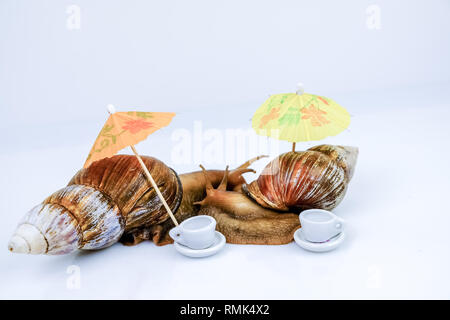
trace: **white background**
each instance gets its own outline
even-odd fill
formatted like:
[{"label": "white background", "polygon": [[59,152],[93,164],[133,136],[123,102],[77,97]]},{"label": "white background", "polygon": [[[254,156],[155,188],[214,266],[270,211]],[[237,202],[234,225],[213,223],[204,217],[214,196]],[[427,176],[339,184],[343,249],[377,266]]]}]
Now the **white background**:
[{"label": "white background", "polygon": [[[42,1],[0,0],[0,101],[1,115],[0,246],[0,298],[177,298],[270,299],[331,298],[450,298],[450,214],[447,202],[449,196],[450,82],[450,1],[443,1],[130,1]],[[307,253],[294,243],[282,246],[251,246],[227,245],[219,255],[196,261],[179,255],[172,246],[157,247],[149,241],[131,248],[119,244],[102,251],[53,257],[12,255],[6,248],[8,240],[21,216],[51,193],[64,186],[83,163],[92,143],[106,118],[105,105],[112,102],[119,110],[170,111],[178,112],[172,124],[136,146],[141,153],[157,157],[181,173],[197,170],[199,162],[174,158],[174,134],[183,128],[193,134],[196,120],[206,130],[249,129],[251,116],[270,94],[294,91],[298,81],[305,83],[306,91],[333,98],[350,111],[353,120],[348,131],[320,142],[358,146],[360,150],[356,171],[345,199],[334,211],[349,223],[347,241],[336,251],[324,254]],[[209,161],[206,137],[190,147],[201,151],[201,162],[211,169],[238,165],[241,159]],[[369,29],[367,9],[371,4],[380,9],[380,29]],[[72,13],[67,12],[69,5],[77,5],[81,11],[80,29],[67,28]],[[80,288],[71,288],[68,267],[75,265],[80,269]],[[223,148],[223,153],[243,152],[247,158],[246,147],[233,146],[236,150]],[[305,149],[317,143],[298,143],[298,149]],[[259,173],[268,160],[254,164]],[[287,151],[290,145],[281,142],[279,152]],[[256,176],[250,174],[245,177],[250,181]]]}]

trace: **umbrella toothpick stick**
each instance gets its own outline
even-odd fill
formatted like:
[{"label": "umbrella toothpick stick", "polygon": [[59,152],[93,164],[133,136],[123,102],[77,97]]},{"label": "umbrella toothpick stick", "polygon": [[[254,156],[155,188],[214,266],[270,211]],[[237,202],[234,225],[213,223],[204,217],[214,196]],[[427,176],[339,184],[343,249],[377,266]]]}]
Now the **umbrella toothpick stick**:
[{"label": "umbrella toothpick stick", "polygon": [[295,152],[296,142],[293,142],[292,148],[292,152]]},{"label": "umbrella toothpick stick", "polygon": [[169,215],[176,226],[178,226],[178,223],[171,210],[160,191],[156,183],[147,168],[140,156],[133,145],[130,146],[130,147],[137,158],[145,174],[155,190],[160,199]]}]

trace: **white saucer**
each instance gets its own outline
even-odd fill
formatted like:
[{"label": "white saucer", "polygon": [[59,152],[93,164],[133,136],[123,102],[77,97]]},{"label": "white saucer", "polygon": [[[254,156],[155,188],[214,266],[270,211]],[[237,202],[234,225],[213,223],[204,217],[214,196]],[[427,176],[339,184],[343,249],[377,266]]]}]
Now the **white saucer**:
[{"label": "white saucer", "polygon": [[317,243],[311,242],[305,239],[301,228],[294,233],[294,239],[297,244],[304,249],[315,252],[323,252],[330,251],[336,248],[344,241],[345,237],[345,233],[344,231],[327,241],[322,243]]},{"label": "white saucer", "polygon": [[177,251],[182,254],[186,256],[194,258],[198,258],[210,256],[215,254],[221,250],[224,246],[226,242],[226,239],[224,235],[217,231],[215,231],[215,241],[212,246],[209,247],[205,249],[192,249],[186,246],[180,244],[176,242],[174,242],[174,246]]}]

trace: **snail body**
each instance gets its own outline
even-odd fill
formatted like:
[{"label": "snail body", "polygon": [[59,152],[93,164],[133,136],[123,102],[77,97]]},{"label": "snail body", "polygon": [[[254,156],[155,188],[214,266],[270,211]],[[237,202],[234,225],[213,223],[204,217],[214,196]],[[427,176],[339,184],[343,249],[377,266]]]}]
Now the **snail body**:
[{"label": "snail body", "polygon": [[[143,226],[149,226],[160,223],[168,219],[168,215],[154,190],[146,179],[137,159],[133,156],[118,155],[97,161],[87,168],[79,171],[71,180],[67,186],[57,191],[27,213],[22,219],[8,245],[10,251],[19,253],[42,254],[66,254],[78,249],[91,250],[105,248],[117,242],[123,236]],[[154,178],[171,209],[176,211],[181,201],[182,195],[181,183],[176,173],[157,159],[149,157],[141,157]]]},{"label": "snail body", "polygon": [[[288,243],[292,241],[294,232],[300,227],[298,215],[294,213],[281,213],[262,207],[250,199],[244,194],[240,192],[227,190],[228,169],[226,170],[222,181],[216,190],[208,181],[206,187],[206,197],[201,201],[194,203],[201,206],[199,214],[213,216],[217,222],[217,230],[224,234],[228,243],[243,244],[256,244],[279,245]],[[207,179],[206,170],[202,167],[205,174],[205,179]]]}]

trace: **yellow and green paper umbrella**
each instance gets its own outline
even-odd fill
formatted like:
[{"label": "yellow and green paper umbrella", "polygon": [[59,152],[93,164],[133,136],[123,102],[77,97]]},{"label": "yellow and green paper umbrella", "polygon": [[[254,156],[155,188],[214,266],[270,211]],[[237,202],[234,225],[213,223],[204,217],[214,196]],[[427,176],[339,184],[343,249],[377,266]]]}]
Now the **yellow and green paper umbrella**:
[{"label": "yellow and green paper umbrella", "polygon": [[331,99],[313,94],[305,93],[301,87],[294,93],[287,93],[271,95],[255,113],[252,119],[252,126],[256,133],[260,135],[269,136],[281,140],[285,140],[293,143],[293,150],[295,150],[295,143],[302,141],[312,141],[324,139],[326,137],[336,135],[346,129],[350,123],[350,116],[346,109],[341,106]]}]

